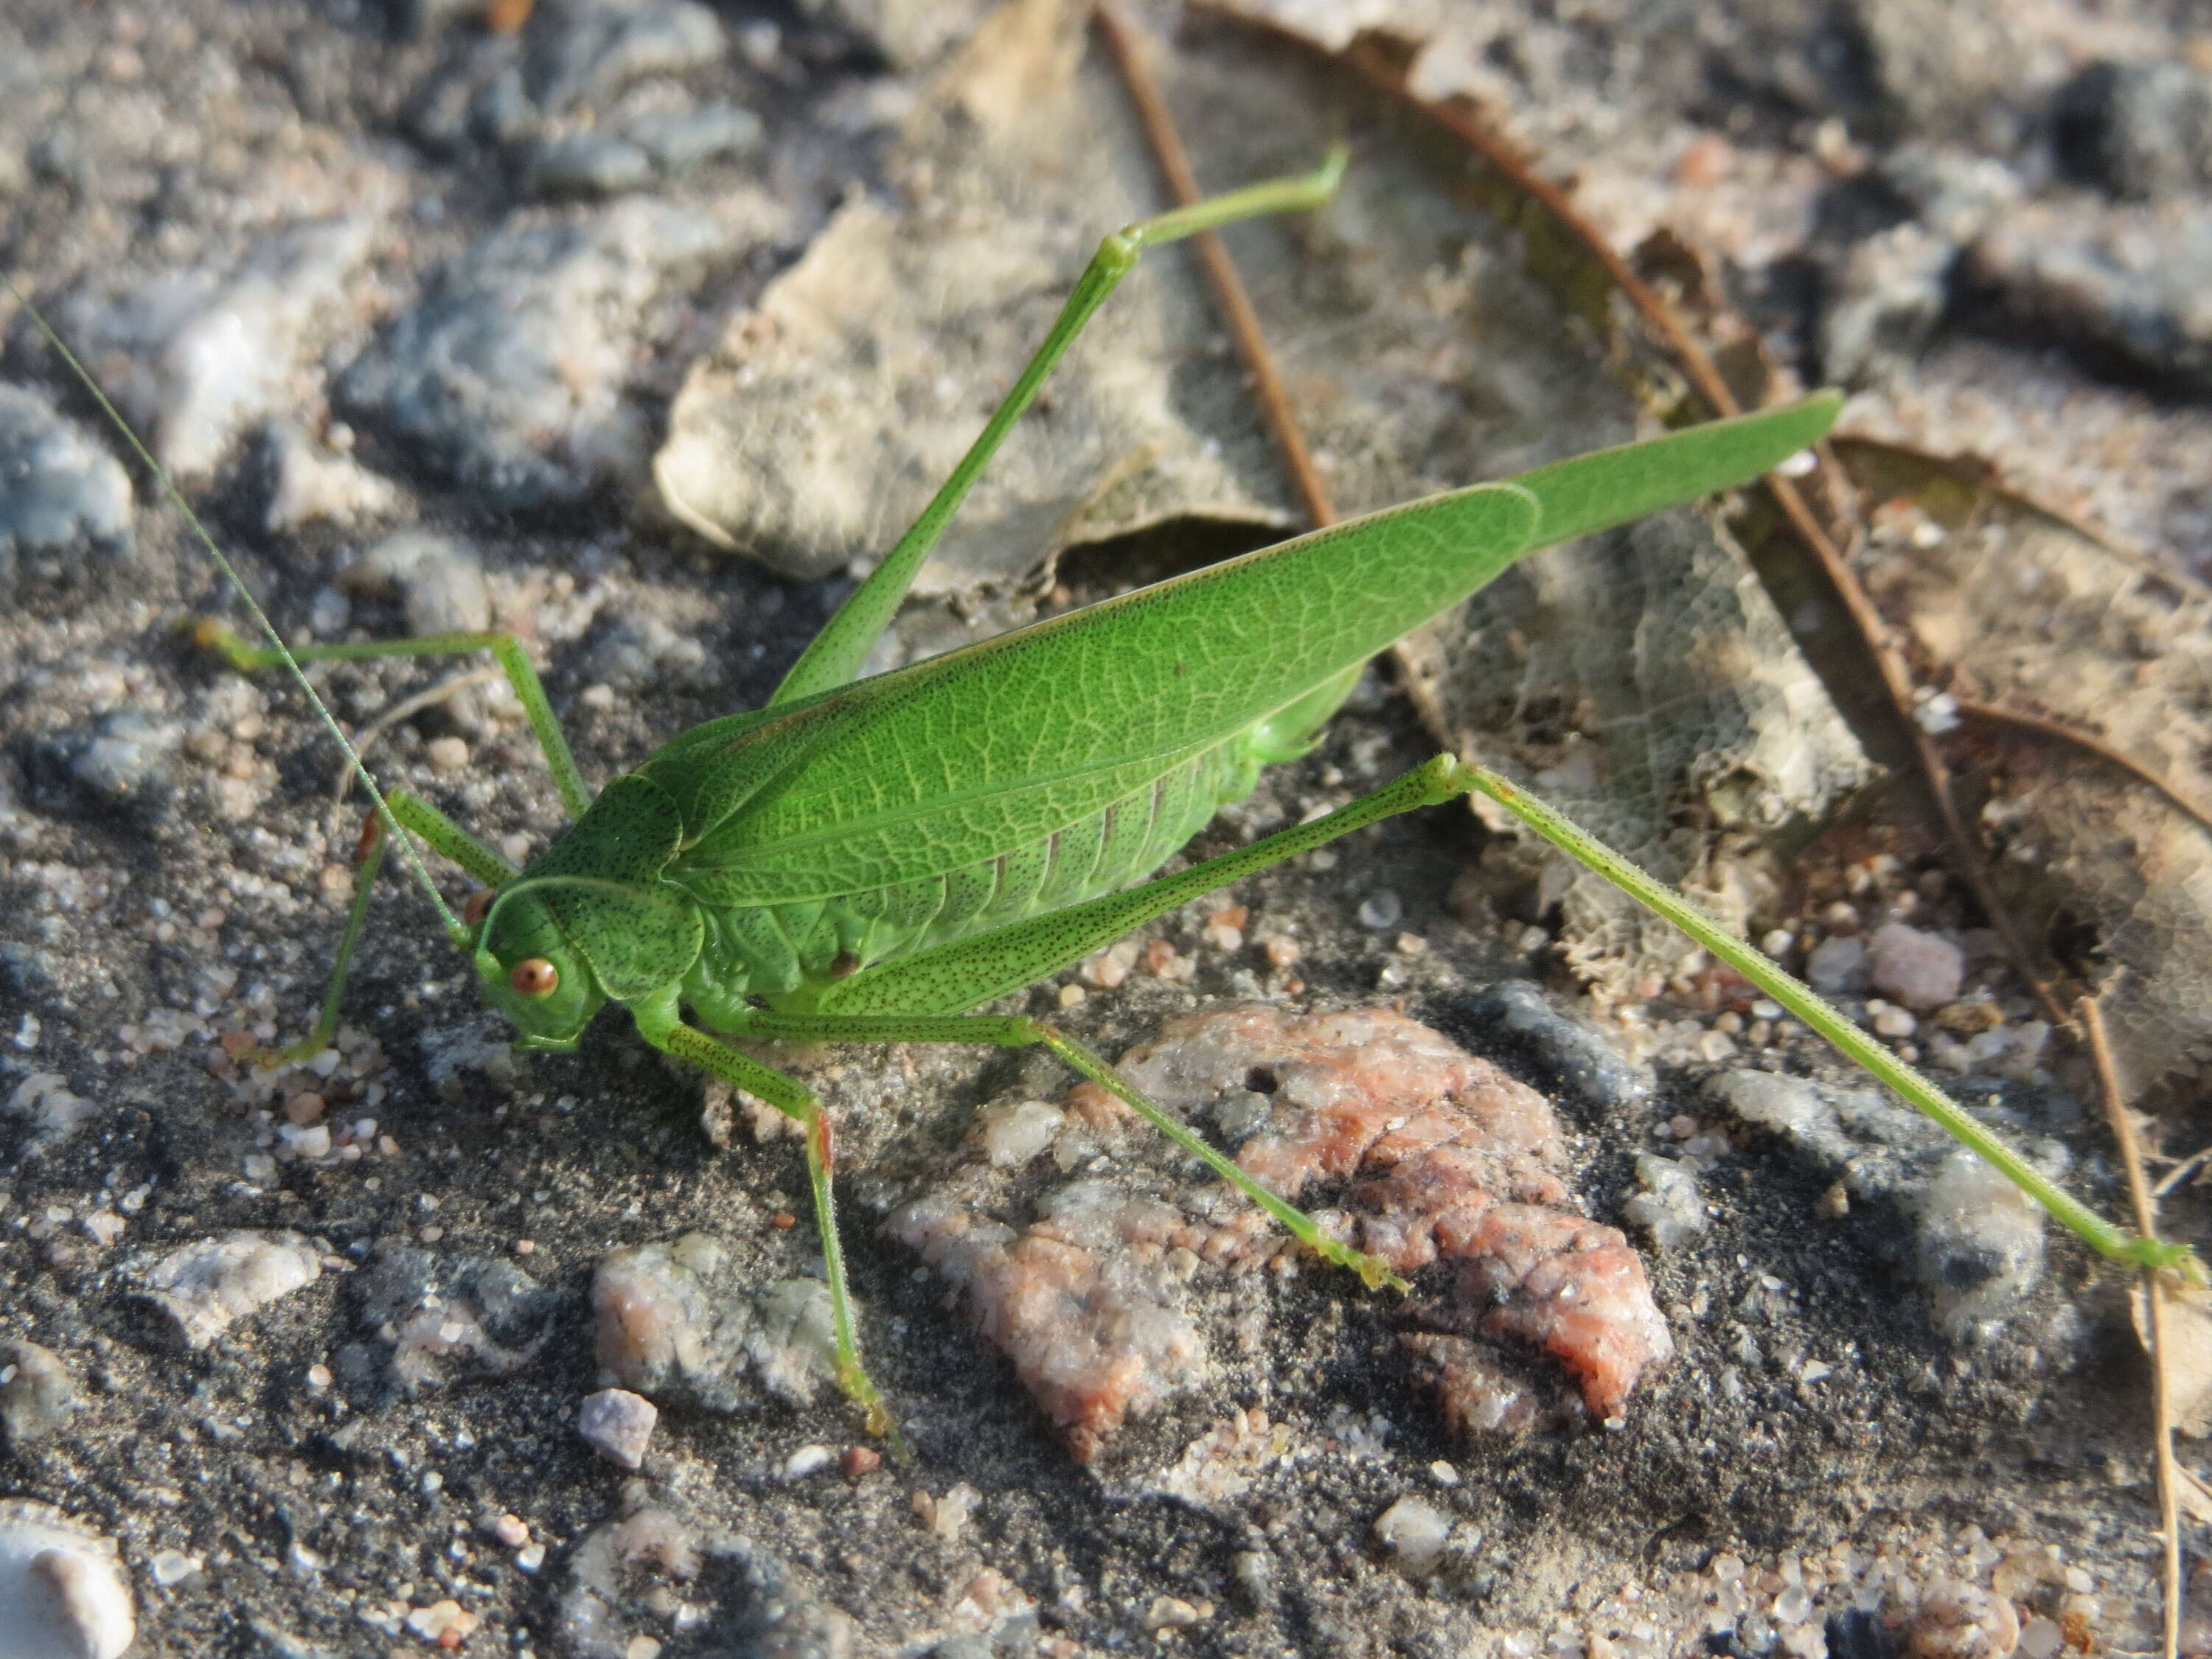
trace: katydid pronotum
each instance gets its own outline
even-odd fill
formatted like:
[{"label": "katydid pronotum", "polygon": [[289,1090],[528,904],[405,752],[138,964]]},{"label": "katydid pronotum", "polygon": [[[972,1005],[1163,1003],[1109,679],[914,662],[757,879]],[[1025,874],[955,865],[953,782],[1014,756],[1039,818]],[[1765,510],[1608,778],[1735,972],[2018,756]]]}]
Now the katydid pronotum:
[{"label": "katydid pronotum", "polygon": [[[162,480],[268,638],[258,647],[209,621],[198,632],[241,672],[283,664],[314,699],[301,663],[339,659],[492,652],[515,690],[574,823],[544,853],[520,869],[416,795],[379,793],[356,754],[347,752],[374,800],[338,957],[313,1035],[270,1060],[310,1055],[329,1042],[386,846],[396,839],[445,927],[527,1049],[568,1050],[607,1002],[626,1005],[646,1042],[764,1100],[800,1123],[834,1317],[836,1379],[880,1433],[892,1419],[863,1364],[833,1202],[831,1118],[811,1091],[728,1040],[1043,1045],[1247,1195],[1310,1249],[1378,1286],[1406,1287],[1377,1261],[1337,1240],[1119,1077],[1104,1060],[1043,1020],[972,1012],[1060,970],[1190,899],[1391,815],[1480,793],[1674,923],[2017,1182],[2072,1231],[2114,1260],[2202,1273],[2186,1249],[2116,1229],[2057,1188],[1927,1082],[1771,963],[1492,771],[1444,755],[1334,811],[1164,878],[1153,873],[1268,764],[1308,750],[1371,656],[1535,550],[1752,480],[1825,434],[1838,407],[1832,393],[1631,444],[1370,515],[879,676],[854,678],[964,495],[1067,347],[1144,250],[1246,217],[1320,207],[1344,167],[1340,152],[1312,173],[1263,183],[1131,225],[1106,237],[1043,343],[922,515],[807,647],[766,708],[694,727],[594,795],[587,789],[527,654],[511,635],[485,633],[288,648],[165,476]],[[410,834],[485,884],[457,918],[441,899]]]}]

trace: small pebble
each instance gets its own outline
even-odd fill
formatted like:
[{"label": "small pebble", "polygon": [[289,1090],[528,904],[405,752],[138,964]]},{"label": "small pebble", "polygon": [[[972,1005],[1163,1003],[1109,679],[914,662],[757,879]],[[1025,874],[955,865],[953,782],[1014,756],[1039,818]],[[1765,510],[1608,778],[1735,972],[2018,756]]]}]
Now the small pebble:
[{"label": "small pebble", "polygon": [[830,1466],[837,1456],[830,1447],[819,1444],[809,1444],[799,1447],[787,1458],[781,1471],[781,1479],[790,1483],[799,1481]]},{"label": "small pebble", "polygon": [[1873,936],[1869,976],[1875,988],[1917,1011],[1929,1012],[1958,1000],[1965,967],[1964,951],[1948,940],[1896,921],[1881,927]]},{"label": "small pebble", "polygon": [[1399,1498],[1379,1516],[1373,1526],[1377,1539],[1390,1551],[1399,1569],[1411,1577],[1425,1577],[1433,1571],[1442,1557],[1452,1523],[1450,1516],[1424,1498],[1410,1494]]},{"label": "small pebble", "polygon": [[1180,1628],[1200,1623],[1205,1616],[1196,1606],[1180,1598],[1162,1595],[1156,1596],[1148,1607],[1144,1619],[1144,1628],[1150,1632]]},{"label": "small pebble", "polygon": [[520,1548],[530,1541],[529,1529],[526,1523],[513,1513],[503,1513],[490,1522],[486,1530],[496,1541],[509,1548]]},{"label": "small pebble", "polygon": [[633,1470],[641,1467],[659,1413],[650,1401],[623,1389],[607,1389],[586,1396],[580,1407],[577,1426],[580,1436],[608,1459]]},{"label": "small pebble", "polygon": [[1865,982],[1868,948],[1865,941],[1856,937],[1827,939],[1814,948],[1806,963],[1806,977],[1816,990],[1831,993],[1859,987]]},{"label": "small pebble", "polygon": [[111,1540],[87,1531],[51,1506],[21,1499],[0,1499],[0,1638],[9,1638],[8,1652],[77,1659],[118,1659],[136,1636],[134,1603]]},{"label": "small pebble", "polygon": [[1358,907],[1358,918],[1361,925],[1371,929],[1381,930],[1395,927],[1402,916],[1403,906],[1400,896],[1394,890],[1384,889],[1370,895]]},{"label": "small pebble", "polygon": [[[478,1615],[460,1607],[456,1601],[447,1599],[409,1612],[404,1621],[408,1630],[420,1638],[438,1642],[441,1646],[456,1647],[482,1623]],[[456,1639],[447,1640],[449,1635]]]},{"label": "small pebble", "polygon": [[148,1567],[155,1583],[165,1589],[173,1586],[197,1575],[204,1565],[199,1559],[173,1549],[165,1549],[155,1553],[148,1560]]},{"label": "small pebble", "polygon": [[975,1508],[981,1504],[981,1492],[966,1482],[957,1482],[940,1498],[934,1498],[926,1491],[916,1491],[912,1503],[916,1515],[941,1540],[949,1543],[957,1541],[964,1532]]},{"label": "small pebble", "polygon": [[79,1404],[76,1387],[61,1356],[42,1346],[25,1340],[0,1343],[0,1443],[9,1448],[23,1448],[50,1436],[64,1427]]},{"label": "small pebble", "polygon": [[1972,1584],[1952,1579],[1939,1579],[1928,1589],[1905,1632],[1905,1651],[1917,1659],[2008,1659],[2020,1642],[2021,1630],[2017,1614],[2009,1601]]},{"label": "small pebble", "polygon": [[847,1449],[841,1461],[842,1472],[849,1478],[857,1479],[876,1469],[882,1462],[882,1455],[871,1447],[856,1444]]}]

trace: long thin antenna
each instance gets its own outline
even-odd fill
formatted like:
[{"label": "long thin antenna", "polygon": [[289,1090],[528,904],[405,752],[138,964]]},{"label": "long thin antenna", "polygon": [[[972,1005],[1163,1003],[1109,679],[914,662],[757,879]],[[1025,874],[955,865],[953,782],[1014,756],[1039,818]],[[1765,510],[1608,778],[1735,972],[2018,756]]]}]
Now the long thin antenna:
[{"label": "long thin antenna", "polygon": [[400,826],[362,759],[309,680],[251,591],[185,497],[167,469],[159,463],[89,372],[19,287],[12,275],[0,271],[0,279],[45,338],[85,387],[161,487],[225,577],[307,699],[325,727],[346,755],[354,773],[371,799],[387,835],[392,838],[435,909],[450,939],[458,945],[465,943],[470,933],[449,908],[437,889],[412,837]]}]

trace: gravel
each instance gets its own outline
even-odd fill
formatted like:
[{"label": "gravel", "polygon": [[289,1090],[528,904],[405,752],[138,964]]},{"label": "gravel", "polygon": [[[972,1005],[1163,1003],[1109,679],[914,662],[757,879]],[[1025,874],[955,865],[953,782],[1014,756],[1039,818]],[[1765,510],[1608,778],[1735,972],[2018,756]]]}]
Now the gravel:
[{"label": "gravel", "polygon": [[642,475],[647,434],[629,376],[645,314],[663,283],[704,261],[740,252],[736,238],[714,221],[643,200],[620,203],[572,223],[518,226],[494,232],[430,274],[422,295],[339,376],[334,398],[349,417],[403,447],[419,465],[498,507],[530,509],[574,502],[605,479],[635,483]]}]

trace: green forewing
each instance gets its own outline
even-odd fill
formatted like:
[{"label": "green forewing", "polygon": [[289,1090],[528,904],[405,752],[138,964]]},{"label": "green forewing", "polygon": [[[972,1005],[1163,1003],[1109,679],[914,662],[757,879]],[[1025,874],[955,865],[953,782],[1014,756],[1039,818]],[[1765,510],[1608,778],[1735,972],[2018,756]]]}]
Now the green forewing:
[{"label": "green forewing", "polygon": [[1819,398],[1550,466],[1511,483],[1479,485],[1354,520],[832,693],[744,733],[721,754],[720,774],[704,770],[704,751],[683,757],[689,838],[678,877],[711,873],[716,902],[771,904],[921,879],[1036,840],[1129,795],[1152,776],[1255,726],[1475,590],[1528,550],[1747,480],[1818,436],[1833,417],[1833,399]]},{"label": "green forewing", "polygon": [[1195,573],[854,686],[836,697],[836,735],[762,785],[684,858],[686,868],[717,867],[722,902],[774,902],[915,879],[1038,839],[1137,790],[1152,775],[1250,726],[1389,643],[1441,606],[1484,582],[1522,548],[1538,518],[1534,500],[1510,485],[1484,485],[1379,514]]}]

